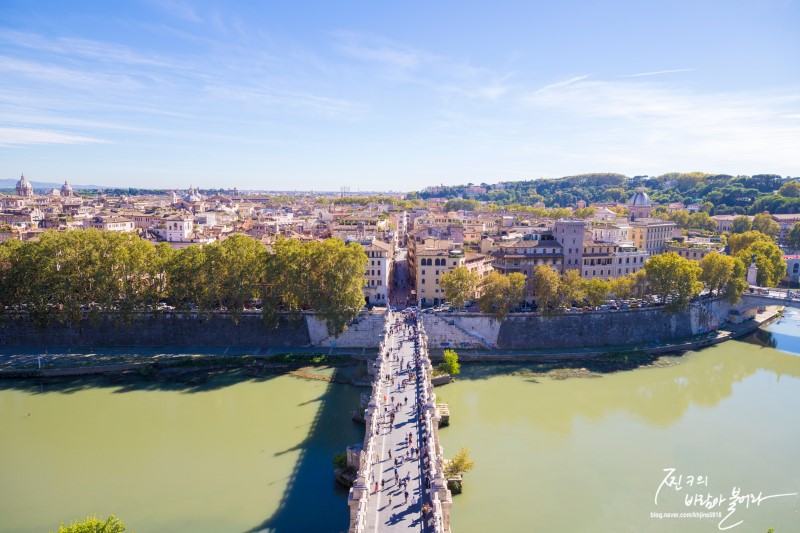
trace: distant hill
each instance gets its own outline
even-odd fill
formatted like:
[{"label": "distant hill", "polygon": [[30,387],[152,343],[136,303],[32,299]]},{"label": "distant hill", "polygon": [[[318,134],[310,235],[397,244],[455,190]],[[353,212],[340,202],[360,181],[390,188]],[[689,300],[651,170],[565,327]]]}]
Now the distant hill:
[{"label": "distant hill", "polygon": [[[39,182],[37,181],[29,181],[34,189],[45,189],[50,190],[54,188],[59,189],[64,183]],[[86,185],[70,183],[74,190],[86,190],[107,189],[112,187],[97,185]],[[17,183],[19,178],[13,179],[0,179],[0,189],[15,189]]]}]

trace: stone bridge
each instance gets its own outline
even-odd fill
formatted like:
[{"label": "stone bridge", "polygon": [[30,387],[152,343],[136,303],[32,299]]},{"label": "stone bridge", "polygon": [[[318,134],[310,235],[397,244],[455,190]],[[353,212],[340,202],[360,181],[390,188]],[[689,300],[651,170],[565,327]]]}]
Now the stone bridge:
[{"label": "stone bridge", "polygon": [[752,293],[747,291],[743,293],[741,302],[736,306],[740,308],[749,308],[773,305],[779,305],[787,307],[791,307],[800,308],[800,291],[794,291],[785,289],[771,288],[754,288]]},{"label": "stone bridge", "polygon": [[365,413],[366,431],[363,446],[348,448],[348,465],[357,469],[357,477],[347,499],[350,510],[350,533],[397,531],[412,531],[450,533],[450,512],[453,500],[444,473],[443,449],[440,444],[438,431],[441,414],[438,410],[431,380],[432,368],[427,349],[427,339],[421,322],[409,315],[389,313],[378,357],[370,370],[372,377],[372,393]]}]

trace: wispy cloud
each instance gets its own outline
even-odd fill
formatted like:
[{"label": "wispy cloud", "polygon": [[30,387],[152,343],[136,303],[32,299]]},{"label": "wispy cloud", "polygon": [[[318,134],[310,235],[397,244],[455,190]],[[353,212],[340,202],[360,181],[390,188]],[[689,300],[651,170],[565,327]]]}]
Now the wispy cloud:
[{"label": "wispy cloud", "polygon": [[87,59],[107,63],[176,69],[183,68],[179,61],[169,61],[154,54],[145,54],[134,51],[128,47],[108,42],[69,37],[48,38],[40,34],[0,29],[0,41],[4,41],[10,46],[20,47],[50,53],[56,56]]},{"label": "wispy cloud", "polygon": [[142,84],[126,74],[91,72],[80,69],[62,67],[43,62],[22,60],[6,56],[0,56],[0,75],[23,76],[31,79],[56,85],[69,87],[74,90],[84,91],[91,89],[107,91],[125,89],[142,89]]},{"label": "wispy cloud", "polygon": [[623,75],[619,76],[621,78],[630,78],[651,76],[665,74],[678,73],[687,72],[691,72],[699,69],[693,68],[684,68],[682,69],[676,69],[655,71],[639,73]]},{"label": "wispy cloud", "polygon": [[370,62],[393,68],[411,69],[431,60],[435,57],[424,51],[410,47],[398,45],[382,38],[371,35],[359,34],[351,32],[339,31],[333,34],[338,42],[337,48],[346,55],[359,61]]},{"label": "wispy cloud", "polygon": [[195,23],[203,22],[202,18],[191,4],[178,0],[157,0],[151,3],[163,12],[175,18],[185,21]]},{"label": "wispy cloud", "polygon": [[25,145],[50,144],[75,144],[98,143],[107,143],[104,140],[88,136],[71,133],[48,130],[35,129],[31,128],[7,127],[0,126],[0,147],[9,147]]},{"label": "wispy cloud", "polygon": [[234,86],[226,84],[212,84],[205,87],[205,92],[213,98],[243,103],[252,108],[268,112],[290,109],[311,113],[317,116],[321,115],[330,118],[343,118],[351,120],[363,117],[367,110],[364,106],[345,99],[329,97],[302,91],[278,91],[263,87]]},{"label": "wispy cloud", "polygon": [[552,83],[544,86],[537,90],[534,94],[545,94],[549,92],[559,88],[564,87],[575,84],[590,77],[587,75],[580,75],[578,76],[571,77],[562,81]]},{"label": "wispy cloud", "polygon": [[800,108],[800,93],[790,90],[767,92],[702,92],[687,87],[639,81],[616,81],[594,80],[583,76],[543,87],[522,97],[523,103],[538,114],[545,113],[556,117],[573,131],[571,138],[560,141],[565,144],[580,146],[575,157],[587,156],[602,161],[625,162],[625,168],[636,166],[642,169],[674,167],[673,161],[694,164],[707,169],[711,164],[726,165],[726,170],[740,172],[761,163],[766,168],[796,168],[796,147],[800,145],[800,123],[787,117]]}]

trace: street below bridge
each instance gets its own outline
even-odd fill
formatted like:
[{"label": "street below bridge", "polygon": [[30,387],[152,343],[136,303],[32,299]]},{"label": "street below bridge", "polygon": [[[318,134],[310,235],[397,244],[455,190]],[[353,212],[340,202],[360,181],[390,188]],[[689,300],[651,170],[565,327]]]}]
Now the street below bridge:
[{"label": "street below bridge", "polygon": [[391,331],[388,362],[388,374],[380,376],[380,396],[384,399],[382,412],[376,414],[379,418],[378,431],[374,461],[367,484],[371,494],[367,510],[367,531],[427,531],[423,510],[431,506],[425,488],[424,461],[428,460],[421,445],[430,437],[425,433],[420,422],[420,410],[424,403],[423,392],[424,388],[420,378],[418,354],[419,348],[415,322],[398,313],[389,325]]}]

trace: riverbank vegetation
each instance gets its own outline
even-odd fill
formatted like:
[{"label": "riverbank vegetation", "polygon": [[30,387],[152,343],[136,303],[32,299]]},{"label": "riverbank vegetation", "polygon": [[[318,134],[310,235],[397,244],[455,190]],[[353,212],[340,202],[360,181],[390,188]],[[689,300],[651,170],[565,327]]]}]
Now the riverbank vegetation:
[{"label": "riverbank vegetation", "polygon": [[692,261],[672,252],[655,255],[637,272],[609,280],[597,279],[583,279],[577,269],[571,269],[561,274],[549,265],[536,265],[530,283],[523,273],[500,274],[494,270],[481,280],[477,274],[464,267],[457,267],[442,276],[445,298],[457,309],[476,297],[481,311],[503,321],[513,309],[523,308],[528,288],[534,296],[537,310],[544,315],[555,315],[587,306],[596,308],[633,298],[646,298],[673,311],[685,309],[689,302],[705,289],[712,295],[723,297],[733,304],[737,303],[747,286],[746,279],[747,266],[753,258],[758,268],[758,284],[773,287],[786,274],[786,264],[781,251],[770,237],[758,231],[750,231],[745,233],[731,236],[731,256],[711,252],[699,261]]},{"label": "riverbank vegetation", "polygon": [[269,249],[250,237],[234,235],[219,243],[173,250],[166,242],[156,246],[134,234],[88,230],[68,232],[46,231],[35,241],[22,242],[13,240],[0,245],[0,305],[8,311],[29,314],[39,325],[54,321],[79,323],[83,317],[96,317],[101,313],[113,312],[123,321],[129,322],[134,313],[170,309],[207,315],[224,310],[236,323],[245,312],[261,313],[266,325],[277,326],[279,313],[312,310],[325,322],[330,333],[342,332],[364,305],[362,287],[367,258],[360,246],[335,239],[307,242],[280,239]]},{"label": "riverbank vegetation", "polygon": [[448,374],[452,377],[460,373],[460,365],[457,353],[451,349],[445,349],[443,355],[443,362],[438,365],[436,369],[441,373]]},{"label": "riverbank vegetation", "polygon": [[102,517],[90,516],[85,519],[72,522],[68,525],[61,524],[57,533],[123,533],[127,530],[124,523],[113,515],[104,521]]},{"label": "riverbank vegetation", "polygon": [[446,461],[444,465],[444,474],[448,482],[448,487],[453,494],[460,494],[463,490],[462,481],[463,475],[473,469],[476,464],[470,459],[468,447],[462,446],[453,458]]}]

